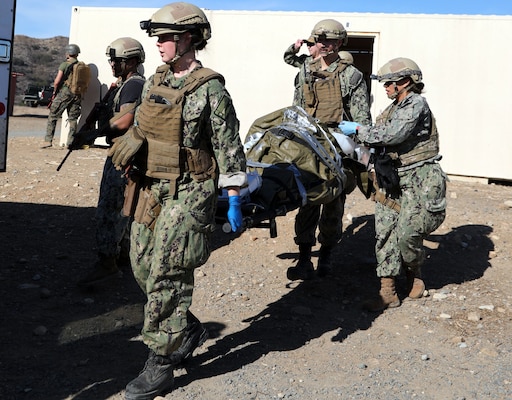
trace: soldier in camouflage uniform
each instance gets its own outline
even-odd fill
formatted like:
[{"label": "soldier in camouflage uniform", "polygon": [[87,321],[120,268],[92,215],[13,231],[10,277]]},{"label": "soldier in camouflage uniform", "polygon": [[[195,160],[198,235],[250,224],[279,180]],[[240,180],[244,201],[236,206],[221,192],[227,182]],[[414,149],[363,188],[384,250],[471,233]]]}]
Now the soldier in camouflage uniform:
[{"label": "soldier in camouflage uniform", "polygon": [[[204,12],[193,4],[178,2],[161,7],[148,21],[142,21],[141,26],[151,36],[157,36],[157,46],[164,63],[147,82],[143,91],[142,104],[137,108],[134,127],[115,141],[110,153],[116,166],[126,166],[133,157],[146,149],[147,170],[145,188],[140,194],[132,226],[130,255],[134,276],[147,297],[142,332],[143,342],[150,348],[149,357],[141,374],[126,386],[126,399],[132,400],[151,399],[173,387],[173,370],[183,357],[189,355],[202,339],[196,335],[191,339],[187,339],[194,282],[194,269],[205,263],[210,255],[210,235],[215,225],[215,212],[219,187],[227,189],[229,200],[228,218],[233,231],[240,230],[242,222],[240,187],[247,184],[245,156],[239,134],[239,124],[231,98],[224,85],[224,77],[205,67],[195,57],[196,51],[204,48],[211,36],[211,28]],[[184,341],[195,342],[189,346]]]},{"label": "soldier in camouflage uniform", "polygon": [[[319,50],[319,58],[304,62],[300,68],[298,84],[295,93],[294,105],[300,106],[330,130],[339,132],[338,124],[344,119],[368,125],[371,121],[367,87],[362,73],[352,65],[340,59],[338,51],[347,44],[347,33],[342,24],[335,20],[328,19],[317,22],[311,33]],[[321,245],[317,269],[318,276],[322,277],[331,273],[331,255],[333,247],[340,241],[342,232],[342,220],[346,193],[330,202],[322,205],[307,204],[299,209],[295,222],[295,242],[299,247],[299,259],[296,265],[288,268],[287,277],[292,280],[303,279],[313,279],[314,269],[311,259],[311,251],[316,242],[315,230],[319,228],[318,240]]]},{"label": "soldier in camouflage uniform", "polygon": [[[299,68],[305,63],[303,62],[309,61],[318,57],[319,49],[316,45],[315,39],[312,36],[307,39],[297,39],[296,42],[289,46],[286,50],[283,57],[285,62],[290,65]],[[309,54],[305,54],[297,55],[301,48],[303,44],[306,44]]]},{"label": "soldier in camouflage uniform", "polygon": [[72,93],[66,83],[72,71],[72,66],[77,60],[80,50],[79,46],[75,44],[69,44],[65,49],[65,54],[66,60],[59,65],[58,71],[53,84],[54,89],[50,111],[47,122],[47,129],[43,144],[40,148],[51,148],[58,119],[61,118],[62,114],[67,110],[68,117],[67,121],[70,127],[67,146],[73,141],[77,128],[77,121],[81,114],[81,96]]},{"label": "soldier in camouflage uniform", "polygon": [[[319,48],[317,45],[313,36],[311,36],[307,39],[297,39],[295,43],[289,46],[286,50],[283,57],[285,62],[293,67],[300,68],[305,62],[309,62],[319,56]],[[294,98],[298,97],[296,93],[298,90],[299,78],[299,74],[298,72],[294,79],[294,88],[295,86]],[[306,44],[309,54],[302,54],[298,55],[298,53],[303,44]]]},{"label": "soldier in camouflage uniform", "polygon": [[[98,254],[98,260],[95,265],[94,270],[79,282],[79,286],[88,286],[120,274],[119,265],[124,261],[119,261],[120,255],[126,255],[124,259],[128,258],[129,239],[123,240],[129,233],[129,226],[130,218],[122,214],[125,187],[128,179],[114,167],[111,157],[107,157],[104,165],[96,214],[96,242]],[[100,132],[106,135],[107,143],[111,144],[114,138],[123,135],[133,123],[134,117],[134,109],[140,100],[145,78],[138,72],[139,66],[143,64],[145,57],[144,49],[140,42],[130,37],[122,37],[114,41],[107,47],[106,52],[113,74],[118,80],[107,94],[104,104],[100,104],[100,108],[98,123]]]},{"label": "soldier in camouflage uniform", "polygon": [[394,101],[378,116],[375,126],[345,127],[344,133],[349,134],[357,129],[357,136],[359,140],[375,149],[375,174],[380,187],[379,192],[384,194],[376,204],[375,216],[376,238],[377,275],[382,282],[378,298],[366,302],[365,308],[371,311],[376,311],[399,306],[400,300],[396,292],[395,279],[403,272],[407,278],[407,293],[410,298],[421,298],[426,288],[421,277],[421,267],[425,258],[423,239],[440,226],[445,219],[446,197],[446,177],[438,162],[442,158],[439,154],[439,140],[435,120],[425,98],[420,95],[424,87],[421,70],[415,62],[406,58],[396,58],[385,64],[374,77],[384,84],[387,96]]}]

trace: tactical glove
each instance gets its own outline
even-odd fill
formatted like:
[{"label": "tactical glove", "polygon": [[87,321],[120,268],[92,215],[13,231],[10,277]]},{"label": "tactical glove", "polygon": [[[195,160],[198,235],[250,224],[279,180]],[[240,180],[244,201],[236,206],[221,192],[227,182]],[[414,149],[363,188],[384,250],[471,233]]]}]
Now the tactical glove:
[{"label": "tactical glove", "polygon": [[113,145],[108,152],[108,156],[112,157],[112,161],[115,167],[118,168],[126,166],[141,147],[145,139],[141,135],[141,131],[136,127],[132,127],[123,135],[112,140],[114,141]]},{"label": "tactical glove", "polygon": [[241,228],[242,224],[241,200],[239,195],[229,196],[228,198],[229,204],[229,208],[227,214],[228,220],[231,226],[232,231],[237,232]]},{"label": "tactical glove", "polygon": [[84,148],[93,144],[95,140],[99,135],[99,131],[95,129],[91,130],[77,132],[73,138],[72,143],[68,147],[69,150],[78,150]]},{"label": "tactical glove", "polygon": [[349,121],[345,121],[343,120],[338,126],[345,135],[349,136],[357,133],[357,130],[361,125],[355,122]]}]

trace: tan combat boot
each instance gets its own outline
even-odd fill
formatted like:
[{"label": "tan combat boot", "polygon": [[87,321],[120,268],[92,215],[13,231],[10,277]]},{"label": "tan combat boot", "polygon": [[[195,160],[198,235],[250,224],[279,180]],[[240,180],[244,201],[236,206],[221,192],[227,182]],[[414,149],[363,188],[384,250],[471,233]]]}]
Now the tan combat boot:
[{"label": "tan combat boot", "polygon": [[378,298],[370,300],[364,303],[363,307],[368,311],[376,312],[384,310],[388,308],[395,308],[400,306],[400,300],[396,292],[395,285],[395,277],[381,277],[381,287]]},{"label": "tan combat boot", "polygon": [[419,269],[415,270],[407,270],[406,275],[407,281],[408,297],[414,299],[422,298],[425,290],[425,285],[421,277],[421,273]]}]

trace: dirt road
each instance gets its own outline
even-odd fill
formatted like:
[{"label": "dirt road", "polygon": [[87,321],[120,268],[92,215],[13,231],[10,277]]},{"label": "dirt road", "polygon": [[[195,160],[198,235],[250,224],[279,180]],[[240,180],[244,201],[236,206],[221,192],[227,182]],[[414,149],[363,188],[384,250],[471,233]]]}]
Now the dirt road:
[{"label": "dirt road", "polygon": [[[405,300],[401,307],[378,314],[363,313],[360,303],[378,291],[374,253],[373,204],[356,191],[347,198],[343,241],[336,249],[336,269],[333,278],[301,283],[287,281],[286,268],[295,262],[298,250],[293,241],[293,212],[278,219],[278,237],[270,238],[268,229],[254,228],[237,237],[217,231],[214,236],[215,249],[208,262],[197,270],[193,310],[206,325],[211,336],[185,368],[176,371],[175,390],[165,397],[172,400],[319,399],[416,399],[429,400],[512,399],[512,283],[510,277],[512,240],[512,187],[453,181],[449,185],[447,221],[427,240],[428,258],[424,270],[429,296],[419,300]],[[90,270],[95,260],[94,215],[105,150],[96,148],[73,152],[60,172],[55,171],[66,151],[39,148],[46,122],[42,108],[17,108],[10,122],[7,172],[0,174],[0,227],[2,263],[0,274],[1,317],[0,398],[9,400],[100,399],[121,400],[126,383],[139,374],[148,352],[139,339],[144,299],[128,269],[121,278],[84,292],[75,283]]]}]

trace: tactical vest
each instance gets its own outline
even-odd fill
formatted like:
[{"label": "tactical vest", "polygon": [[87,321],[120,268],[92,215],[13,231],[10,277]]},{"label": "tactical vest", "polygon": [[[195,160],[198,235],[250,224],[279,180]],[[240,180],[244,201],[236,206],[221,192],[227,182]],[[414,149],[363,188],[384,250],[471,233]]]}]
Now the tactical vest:
[{"label": "tactical vest", "polygon": [[127,82],[134,79],[145,81],[145,78],[137,73],[138,74],[134,74],[124,81],[120,77],[116,83],[116,88],[113,90],[104,103],[100,103],[100,113],[98,118],[99,128],[105,128],[106,138],[107,143],[111,144],[113,139],[125,133],[125,131],[111,130],[108,128],[112,122],[123,116],[128,112],[132,112],[139,103],[129,104],[132,108],[131,110],[127,110],[126,106],[121,112],[120,100],[122,89]]},{"label": "tactical vest", "polygon": [[438,132],[435,119],[431,113],[431,119],[430,134],[426,140],[418,142],[414,148],[407,152],[399,155],[401,166],[406,166],[414,164],[420,161],[431,159],[439,154],[439,139]]},{"label": "tactical vest", "polygon": [[140,80],[145,81],[144,77],[138,74],[133,74],[120,85],[116,91],[113,101],[112,108],[112,117],[115,118],[121,113],[120,107],[119,102],[120,104],[121,91],[123,86],[129,81],[133,79],[137,79]]},{"label": "tactical vest", "polygon": [[[386,147],[386,152],[394,159],[399,160],[397,167],[405,167],[423,161],[431,159],[439,154],[439,139],[437,127],[435,119],[432,113],[430,111],[430,131],[427,138],[423,135],[412,141],[410,140],[398,145]],[[389,120],[397,106],[393,105],[376,118],[376,124],[379,125],[384,123]]]},{"label": "tactical vest", "polygon": [[224,78],[219,74],[208,68],[196,69],[186,77],[182,89],[175,89],[168,86],[165,80],[170,68],[169,64],[158,67],[154,76],[153,85],[149,90],[139,107],[137,117],[139,127],[143,132],[147,140],[148,150],[146,175],[153,178],[170,180],[174,190],[177,178],[185,171],[189,171],[194,179],[201,181],[215,177],[216,164],[212,153],[207,143],[201,143],[198,149],[184,148],[182,144],[183,140],[182,133],[182,114],[185,97],[207,81],[213,79],[218,79],[224,84]]},{"label": "tactical vest", "polygon": [[340,123],[343,115],[343,98],[341,90],[340,73],[348,66],[340,62],[333,72],[329,72],[321,69],[321,61],[318,59],[309,63],[309,75],[307,72],[308,65],[306,65],[306,81],[303,86],[305,109],[308,114],[316,118],[322,123],[332,126]]}]

